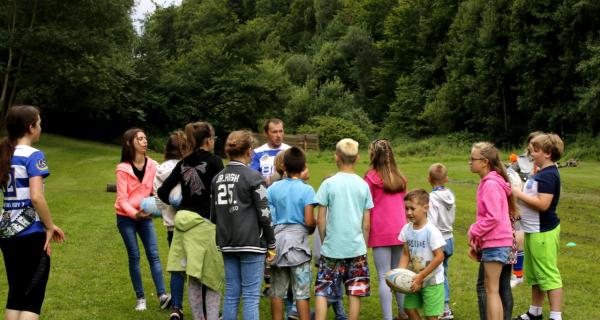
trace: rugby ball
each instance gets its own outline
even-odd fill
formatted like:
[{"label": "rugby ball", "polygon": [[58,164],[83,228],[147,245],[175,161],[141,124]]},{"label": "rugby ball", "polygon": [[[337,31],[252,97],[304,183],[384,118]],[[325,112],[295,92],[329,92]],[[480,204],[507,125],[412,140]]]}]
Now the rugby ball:
[{"label": "rugby ball", "polygon": [[385,278],[386,282],[391,289],[398,292],[405,293],[410,293],[413,280],[416,275],[416,273],[410,270],[401,268],[397,268],[391,270],[387,272]]},{"label": "rugby ball", "polygon": [[141,209],[155,217],[159,217],[161,216],[161,212],[157,206],[156,201],[156,199],[152,196],[145,198],[142,200],[140,205]]}]

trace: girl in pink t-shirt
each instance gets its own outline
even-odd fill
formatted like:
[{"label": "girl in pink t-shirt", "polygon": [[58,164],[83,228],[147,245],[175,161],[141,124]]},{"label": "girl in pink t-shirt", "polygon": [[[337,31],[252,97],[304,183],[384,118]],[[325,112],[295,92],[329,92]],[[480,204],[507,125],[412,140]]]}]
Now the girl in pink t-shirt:
[{"label": "girl in pink t-shirt", "polygon": [[[370,167],[364,178],[370,188],[374,206],[371,210],[371,223],[368,242],[368,246],[373,248],[373,254],[378,276],[380,303],[384,320],[392,320],[392,294],[389,287],[385,281],[385,274],[392,268],[397,267],[402,251],[402,242],[398,240],[398,236],[406,221],[404,198],[407,185],[407,179],[398,169],[395,161],[391,144],[386,140],[376,140],[369,145]],[[404,295],[400,293],[395,293],[399,314],[399,319],[408,319],[403,307]]]}]

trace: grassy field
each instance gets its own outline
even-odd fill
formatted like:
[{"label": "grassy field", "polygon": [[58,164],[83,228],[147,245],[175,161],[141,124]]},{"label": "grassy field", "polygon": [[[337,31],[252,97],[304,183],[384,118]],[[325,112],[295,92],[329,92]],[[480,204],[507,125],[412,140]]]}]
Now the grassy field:
[{"label": "grassy field", "polygon": [[[143,313],[134,312],[135,297],[128,275],[126,253],[117,229],[113,206],[116,194],[105,192],[106,183],[114,183],[114,169],[120,155],[120,149],[116,146],[84,141],[80,141],[44,134],[38,147],[46,153],[52,174],[46,181],[46,195],[55,221],[66,232],[67,240],[64,244],[54,246],[51,274],[41,319],[167,319],[168,313],[159,310],[146,260],[142,262],[142,273],[150,310]],[[600,163],[583,161],[578,168],[561,169],[563,188],[558,211],[562,221],[561,247],[559,266],[562,272],[565,290],[564,319],[588,319],[599,311],[600,281],[594,274],[600,274],[600,249],[596,246],[600,241],[600,178]],[[469,152],[455,151],[425,158],[396,156],[399,166],[409,179],[409,188],[429,188],[426,179],[427,167],[434,162],[443,162],[448,166],[450,181],[447,186],[457,195],[457,215],[455,227],[456,251],[450,262],[451,299],[457,319],[478,319],[475,285],[478,265],[466,257],[466,234],[468,227],[475,219],[475,193],[479,177],[469,172],[467,162]],[[309,155],[310,182],[316,190],[323,177],[336,171],[331,153]],[[377,293],[377,280],[372,278],[372,296],[362,300],[361,319],[381,319]],[[530,290],[525,284],[514,289],[515,315],[529,307]],[[162,261],[166,263],[167,252],[166,230],[157,218],[155,222]],[[4,268],[0,268],[0,301],[5,301],[7,290]],[[261,310],[263,318],[270,318],[268,299],[262,299]],[[368,166],[364,156],[357,167],[357,173],[362,175]],[[578,246],[570,248],[566,247],[566,242],[575,242]],[[160,154],[151,154],[155,159],[160,160]],[[372,276],[376,271],[371,260]],[[167,273],[164,280],[168,283]]]}]

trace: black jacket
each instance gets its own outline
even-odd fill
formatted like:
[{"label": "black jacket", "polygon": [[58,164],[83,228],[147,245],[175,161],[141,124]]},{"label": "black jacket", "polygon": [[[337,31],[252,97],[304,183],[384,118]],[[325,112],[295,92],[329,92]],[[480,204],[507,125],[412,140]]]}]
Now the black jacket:
[{"label": "black jacket", "polygon": [[214,176],[224,168],[223,163],[221,158],[205,150],[199,149],[178,162],[174,169],[157,191],[157,195],[164,203],[169,204],[169,195],[172,189],[179,183],[181,183],[182,193],[182,200],[178,210],[187,210],[195,212],[208,219],[210,218],[210,195],[211,183]]},{"label": "black jacket", "polygon": [[246,252],[265,253],[269,249],[275,249],[275,240],[271,222],[271,216],[268,204],[266,184],[262,176],[242,163],[232,160],[225,168],[215,176],[212,183],[211,220],[217,225],[216,235],[217,239],[217,245],[222,252]]}]

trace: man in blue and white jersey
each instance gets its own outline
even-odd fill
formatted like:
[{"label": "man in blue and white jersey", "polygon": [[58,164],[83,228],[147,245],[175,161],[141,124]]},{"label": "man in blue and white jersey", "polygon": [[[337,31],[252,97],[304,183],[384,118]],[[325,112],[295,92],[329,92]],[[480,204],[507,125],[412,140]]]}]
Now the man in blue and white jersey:
[{"label": "man in blue and white jersey", "polygon": [[275,172],[274,162],[275,156],[280,152],[286,150],[291,147],[283,142],[284,132],[284,125],[282,120],[274,118],[266,120],[264,127],[264,133],[267,139],[267,143],[253,150],[252,160],[250,166],[253,169],[258,171],[265,179],[268,185],[270,183],[270,178]]}]

